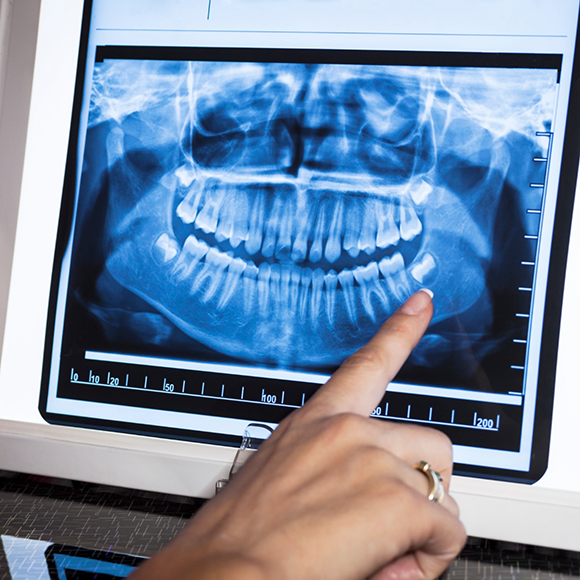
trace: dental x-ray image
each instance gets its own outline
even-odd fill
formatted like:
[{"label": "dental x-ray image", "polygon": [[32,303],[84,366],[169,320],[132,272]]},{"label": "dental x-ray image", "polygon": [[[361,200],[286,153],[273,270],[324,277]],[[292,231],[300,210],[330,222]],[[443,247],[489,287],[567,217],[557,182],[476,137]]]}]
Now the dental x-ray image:
[{"label": "dental x-ray image", "polygon": [[526,336],[528,322],[515,314],[528,311],[534,272],[520,263],[534,260],[558,83],[557,69],[266,62],[238,62],[232,50],[232,61],[105,59],[95,64],[78,204],[67,309],[75,310],[68,336],[91,336],[107,351],[185,356],[191,359],[327,372],[367,341],[387,317],[420,287],[434,290],[435,318],[403,373],[411,380],[492,391],[509,389],[512,385],[494,380],[526,353],[512,339]]}]

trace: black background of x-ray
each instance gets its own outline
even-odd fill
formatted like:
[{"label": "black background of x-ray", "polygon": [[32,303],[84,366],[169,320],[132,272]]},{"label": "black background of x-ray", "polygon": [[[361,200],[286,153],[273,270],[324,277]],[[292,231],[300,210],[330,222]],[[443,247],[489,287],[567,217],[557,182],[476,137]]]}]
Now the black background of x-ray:
[{"label": "black background of x-ray", "polygon": [[[546,317],[543,334],[538,385],[537,406],[542,412],[537,412],[535,419],[532,460],[528,474],[507,470],[459,465],[460,473],[502,479],[509,479],[532,482],[538,479],[546,470],[551,428],[551,414],[563,288],[569,237],[580,146],[573,137],[580,133],[580,113],[572,110],[568,112],[566,139],[562,165],[562,176],[559,191],[559,201],[556,217],[556,225],[560,235],[553,240]],[[99,427],[104,429],[125,430],[129,426],[82,418],[73,418],[46,412],[57,299],[62,260],[71,232],[72,217],[74,212],[74,190],[76,179],[77,155],[77,143],[86,61],[88,38],[92,0],[85,0],[74,103],[62,205],[58,232],[48,317],[42,382],[40,396],[40,413],[49,422]],[[580,48],[576,45],[571,102],[576,102],[580,96]],[[515,55],[516,58],[542,59],[547,55]],[[434,53],[435,58],[457,57],[457,53],[440,54]],[[492,61],[497,57],[505,59],[505,55],[486,54],[485,58]],[[554,59],[558,59],[561,66],[561,56],[555,54]],[[232,438],[225,436],[224,442]]]}]

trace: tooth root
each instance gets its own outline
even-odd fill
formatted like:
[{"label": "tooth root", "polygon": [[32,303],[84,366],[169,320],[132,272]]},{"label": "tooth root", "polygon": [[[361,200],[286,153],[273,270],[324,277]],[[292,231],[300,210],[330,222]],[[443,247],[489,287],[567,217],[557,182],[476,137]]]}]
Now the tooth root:
[{"label": "tooth root", "polygon": [[338,280],[337,274],[334,270],[330,270],[324,277],[326,304],[326,311],[328,322],[331,327],[334,327],[334,323],[336,302],[336,291]]},{"label": "tooth root", "polygon": [[308,311],[310,300],[309,301],[310,291],[310,286],[312,279],[312,270],[308,268],[302,268],[301,271],[300,285],[299,308],[299,317],[302,322],[306,321],[308,315]]},{"label": "tooth root", "polygon": [[325,258],[330,263],[334,263],[340,256],[342,251],[341,248],[341,241],[340,237],[342,229],[343,215],[343,201],[339,198],[336,204],[332,218],[328,239],[325,250]]},{"label": "tooth root", "polygon": [[378,224],[376,242],[377,247],[383,249],[389,246],[394,246],[398,244],[400,236],[395,220],[394,211],[394,205],[391,203],[377,202],[377,210]]},{"label": "tooth root", "polygon": [[258,305],[261,316],[264,317],[268,314],[268,309],[269,287],[271,268],[268,263],[263,263],[259,265],[258,274],[258,279],[257,283],[258,287]]},{"label": "tooth root", "polygon": [[200,229],[205,233],[214,233],[216,232],[219,215],[225,192],[223,188],[219,186],[215,186],[205,192],[205,196],[204,203],[195,220],[195,226]]},{"label": "tooth root", "polygon": [[177,207],[176,210],[177,215],[184,224],[192,224],[196,219],[202,197],[204,192],[205,180],[201,179],[197,179],[193,184],[191,188],[185,197]]},{"label": "tooth root", "polygon": [[[227,201],[226,199],[219,216],[219,223],[215,234],[215,238],[218,242],[222,242],[226,240],[232,240],[233,237],[234,225],[236,217],[235,214],[235,208],[234,204]],[[234,194],[235,196],[235,192],[230,192]]]},{"label": "tooth root", "polygon": [[182,280],[191,274],[191,273],[201,260],[209,251],[209,246],[204,242],[197,239],[194,235],[190,235],[185,242],[182,250],[173,268],[173,273],[178,279]]},{"label": "tooth root", "polygon": [[248,262],[244,271],[242,279],[243,283],[243,294],[244,314],[247,316],[251,315],[254,311],[254,305],[256,298],[258,269],[253,262]]},{"label": "tooth root", "polygon": [[280,291],[280,302],[283,308],[285,305],[288,309],[288,313],[291,317],[294,312],[290,307],[291,299],[291,281],[292,267],[286,264],[281,266]]},{"label": "tooth root", "polygon": [[311,224],[313,215],[310,213],[305,215],[303,220],[299,219],[298,231],[292,249],[291,259],[296,262],[300,262],[305,260],[308,252],[308,240],[312,224]]},{"label": "tooth root", "polygon": [[321,314],[321,306],[323,294],[324,278],[324,273],[321,269],[317,269],[313,272],[312,279],[312,292],[310,308],[310,319],[312,327],[316,328],[318,325],[319,318]]},{"label": "tooth root", "polygon": [[248,238],[245,245],[245,248],[248,254],[253,255],[257,253],[260,249],[262,244],[262,234],[264,221],[265,205],[265,197],[263,191],[258,191],[255,197],[250,218]]},{"label": "tooth root", "polygon": [[409,206],[401,206],[400,217],[400,232],[401,238],[405,241],[410,241],[422,232],[422,225],[413,207]]},{"label": "tooth root", "polygon": [[438,267],[435,258],[429,252],[425,252],[416,258],[411,265],[408,270],[412,277],[422,286],[428,286],[434,283],[438,275]]},{"label": "tooth root", "polygon": [[224,290],[217,306],[218,311],[222,311],[230,301],[243,273],[246,268],[246,264],[241,258],[234,258],[229,266],[224,285]]},{"label": "tooth root", "polygon": [[397,252],[391,258],[385,257],[379,264],[379,270],[386,279],[387,285],[391,292],[400,303],[404,302],[411,294],[411,289],[406,272],[404,259],[401,253]]},{"label": "tooth root", "polygon": [[278,264],[272,264],[270,270],[269,295],[269,299],[271,306],[270,311],[277,319],[281,319],[282,313],[282,309],[286,306],[281,303],[280,297],[281,295],[281,266]]},{"label": "tooth root", "polygon": [[157,264],[162,265],[172,261],[179,253],[181,249],[177,241],[166,233],[162,233],[156,241],[151,250],[153,259]]},{"label": "tooth root", "polygon": [[268,258],[272,257],[274,255],[276,247],[278,229],[280,222],[280,217],[282,201],[278,196],[274,200],[271,213],[266,222],[265,234],[262,249],[262,255]]},{"label": "tooth root", "polygon": [[375,209],[376,205],[368,200],[365,205],[362,229],[358,242],[358,248],[369,255],[375,252],[376,248],[377,221]]},{"label": "tooth root", "polygon": [[376,316],[371,299],[374,294],[379,300],[387,312],[389,304],[388,298],[380,284],[379,277],[379,270],[376,262],[372,262],[365,266],[356,268],[353,272],[354,277],[359,285],[361,294],[361,300],[364,310],[372,321],[376,323]]},{"label": "tooth root", "polygon": [[249,206],[248,195],[244,190],[236,192],[236,196],[234,225],[232,236],[230,239],[230,243],[233,248],[237,248],[241,242],[245,242],[248,238],[248,226]]},{"label": "tooth root", "polygon": [[343,244],[343,247],[352,258],[356,258],[360,252],[358,245],[358,241],[360,236],[361,228],[360,203],[352,203],[351,201],[345,215],[345,232]]},{"label": "tooth root", "polygon": [[343,298],[344,297],[347,314],[351,323],[355,326],[357,322],[356,311],[356,303],[354,287],[354,276],[352,271],[348,270],[343,270],[338,275],[338,279],[341,285]]},{"label": "tooth root", "polygon": [[292,250],[292,241],[295,219],[295,209],[294,198],[292,197],[283,204],[280,227],[276,251],[276,259],[281,260],[289,260]]},{"label": "tooth root", "polygon": [[325,229],[325,207],[321,205],[318,215],[314,231],[313,240],[309,255],[309,260],[314,263],[315,263],[321,260],[323,253],[323,236]]},{"label": "tooth root", "polygon": [[195,279],[192,288],[192,294],[199,293],[207,279],[208,283],[207,288],[201,300],[204,304],[213,298],[213,297],[220,286],[226,270],[231,263],[233,258],[227,254],[219,251],[217,248],[210,248],[206,256],[204,266],[201,272]]}]

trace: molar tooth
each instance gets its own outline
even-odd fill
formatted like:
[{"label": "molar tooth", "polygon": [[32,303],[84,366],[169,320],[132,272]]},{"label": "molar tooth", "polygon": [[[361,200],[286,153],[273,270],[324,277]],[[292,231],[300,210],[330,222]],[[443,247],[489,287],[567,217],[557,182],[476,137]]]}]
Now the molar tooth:
[{"label": "molar tooth", "polygon": [[365,204],[362,228],[358,242],[358,248],[369,255],[375,252],[376,248],[377,216],[376,218],[375,204],[368,201]]},{"label": "molar tooth", "polygon": [[262,247],[262,255],[268,258],[272,257],[275,252],[278,229],[280,221],[280,217],[282,202],[279,197],[275,197],[271,213],[266,222],[264,241]]},{"label": "molar tooth", "polygon": [[416,206],[422,206],[433,190],[432,186],[424,180],[420,180],[419,182],[412,185],[409,191],[409,194]]},{"label": "molar tooth", "polygon": [[227,305],[231,299],[242,275],[242,274],[246,268],[246,264],[241,258],[234,258],[229,266],[224,285],[224,290],[217,307],[217,311],[222,311]]},{"label": "molar tooth", "polygon": [[182,280],[188,276],[207,253],[209,250],[209,246],[203,241],[198,240],[194,235],[190,235],[186,240],[178,259],[173,268],[173,272],[177,277],[178,279]]},{"label": "molar tooth", "polygon": [[258,268],[258,299],[260,314],[265,317],[268,313],[269,283],[270,280],[271,268],[269,264],[264,262]]},{"label": "molar tooth", "polygon": [[299,306],[299,315],[302,322],[303,322],[307,319],[309,303],[310,302],[309,297],[310,292],[309,288],[312,278],[312,270],[308,268],[301,268],[301,276],[300,285],[301,283]]},{"label": "molar tooth", "polygon": [[321,305],[323,293],[324,279],[324,272],[320,268],[313,271],[312,280],[312,294],[310,308],[310,319],[312,327],[315,328],[318,326],[318,321],[321,314]]},{"label": "molar tooth", "polygon": [[325,292],[326,302],[326,310],[328,322],[331,327],[334,327],[334,322],[336,299],[336,291],[338,280],[337,274],[334,270],[330,270],[324,277],[324,281],[326,290]]},{"label": "molar tooth", "polygon": [[321,260],[323,252],[323,236],[325,229],[325,209],[324,205],[320,205],[319,211],[314,230],[313,241],[309,255],[309,260],[314,263]]},{"label": "molar tooth", "polygon": [[343,212],[343,202],[341,198],[339,198],[335,206],[330,227],[329,235],[325,250],[325,258],[330,263],[334,263],[340,256],[342,251],[341,248],[341,244],[340,235],[342,230]]},{"label": "molar tooth", "polygon": [[230,238],[230,244],[233,248],[237,248],[242,241],[246,241],[248,238],[248,229],[249,203],[247,193],[243,190],[235,192],[235,202],[234,206],[235,210],[234,215],[234,224],[232,236]]},{"label": "molar tooth", "polygon": [[308,250],[308,240],[312,224],[313,211],[308,213],[303,220],[299,220],[298,230],[296,238],[293,245],[291,257],[292,261],[299,262],[305,260]]},{"label": "molar tooth", "polygon": [[205,179],[201,178],[193,182],[193,184],[186,196],[177,207],[176,210],[177,215],[183,223],[190,224],[194,222],[197,216],[200,204],[205,188]]},{"label": "molar tooth", "polygon": [[360,200],[356,199],[350,200],[349,207],[347,209],[344,221],[345,225],[345,231],[343,243],[343,247],[352,258],[356,258],[360,252],[358,245],[358,241],[361,233],[361,226],[362,218],[361,213]]},{"label": "molar tooth", "polygon": [[424,252],[413,261],[408,270],[412,277],[422,286],[428,286],[434,283],[438,275],[438,267],[434,257],[428,252]]},{"label": "molar tooth", "polygon": [[338,275],[338,279],[341,285],[343,297],[344,297],[346,310],[351,323],[356,327],[356,302],[354,288],[354,276],[352,271],[348,270],[342,270]]},{"label": "molar tooth", "polygon": [[382,260],[379,264],[379,269],[385,278],[389,288],[399,302],[404,302],[411,294],[411,288],[407,276],[404,259],[401,253],[397,252],[391,258],[387,257]]},{"label": "molar tooth", "polygon": [[294,197],[290,196],[283,205],[277,245],[276,250],[276,258],[279,260],[288,260],[290,257],[292,249],[292,239],[296,215],[295,208]]},{"label": "molar tooth", "polygon": [[166,233],[162,233],[156,241],[151,250],[153,258],[157,264],[162,265],[173,260],[181,250],[179,245],[175,238],[171,237]]},{"label": "molar tooth", "polygon": [[175,170],[175,175],[179,181],[180,185],[183,187],[189,187],[195,178],[196,174],[195,168],[191,165],[186,165],[184,164]]},{"label": "molar tooth", "polygon": [[262,244],[262,240],[265,208],[265,197],[262,191],[257,192],[251,212],[248,238],[245,245],[245,248],[248,254],[252,255],[258,252]]},{"label": "molar tooth", "polygon": [[[218,242],[222,242],[226,240],[232,240],[233,236],[235,220],[236,220],[235,210],[235,206],[230,200],[226,200],[222,207],[219,217],[219,223],[216,230],[215,237]],[[235,192],[228,192],[228,197],[233,193],[235,196]],[[232,243],[232,247],[235,247]]]},{"label": "molar tooth", "polygon": [[403,204],[400,209],[400,232],[401,238],[405,241],[410,241],[422,232],[422,225],[414,208]]},{"label": "molar tooth", "polygon": [[226,269],[232,262],[232,257],[225,253],[221,252],[216,248],[210,248],[206,256],[205,263],[201,272],[195,279],[192,288],[192,294],[197,293],[202,287],[206,279],[210,282],[202,298],[202,302],[206,303],[214,296],[220,285]]},{"label": "molar tooth", "polygon": [[218,185],[211,188],[205,192],[205,197],[203,207],[199,212],[195,220],[195,226],[200,229],[205,233],[215,233],[216,231],[218,220],[225,193],[224,188]]},{"label": "molar tooth", "polygon": [[243,283],[244,309],[244,313],[248,316],[254,312],[254,305],[256,293],[258,270],[254,263],[250,261],[246,265],[242,279]]},{"label": "molar tooth", "polygon": [[360,287],[361,295],[361,300],[364,308],[370,319],[376,323],[376,317],[371,300],[373,293],[377,296],[386,311],[388,310],[389,301],[379,281],[379,270],[376,262],[370,262],[368,265],[355,268],[353,272],[355,278]]},{"label": "molar tooth", "polygon": [[389,246],[394,246],[399,242],[400,236],[395,220],[394,213],[394,205],[391,203],[377,202],[376,206],[377,210],[377,217],[378,225],[376,241],[377,247],[383,249]]}]

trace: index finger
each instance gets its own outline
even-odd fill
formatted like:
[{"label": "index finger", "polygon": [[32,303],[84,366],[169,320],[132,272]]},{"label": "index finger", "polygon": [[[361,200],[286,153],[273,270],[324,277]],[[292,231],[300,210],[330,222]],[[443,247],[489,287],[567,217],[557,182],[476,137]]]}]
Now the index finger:
[{"label": "index finger", "polygon": [[388,319],[367,344],[348,358],[333,375],[327,383],[323,385],[307,404],[309,413],[324,415],[332,415],[337,413],[350,412],[368,416],[384,395],[387,385],[395,376],[425,332],[433,315],[432,294],[429,290],[423,289],[413,295]]}]

